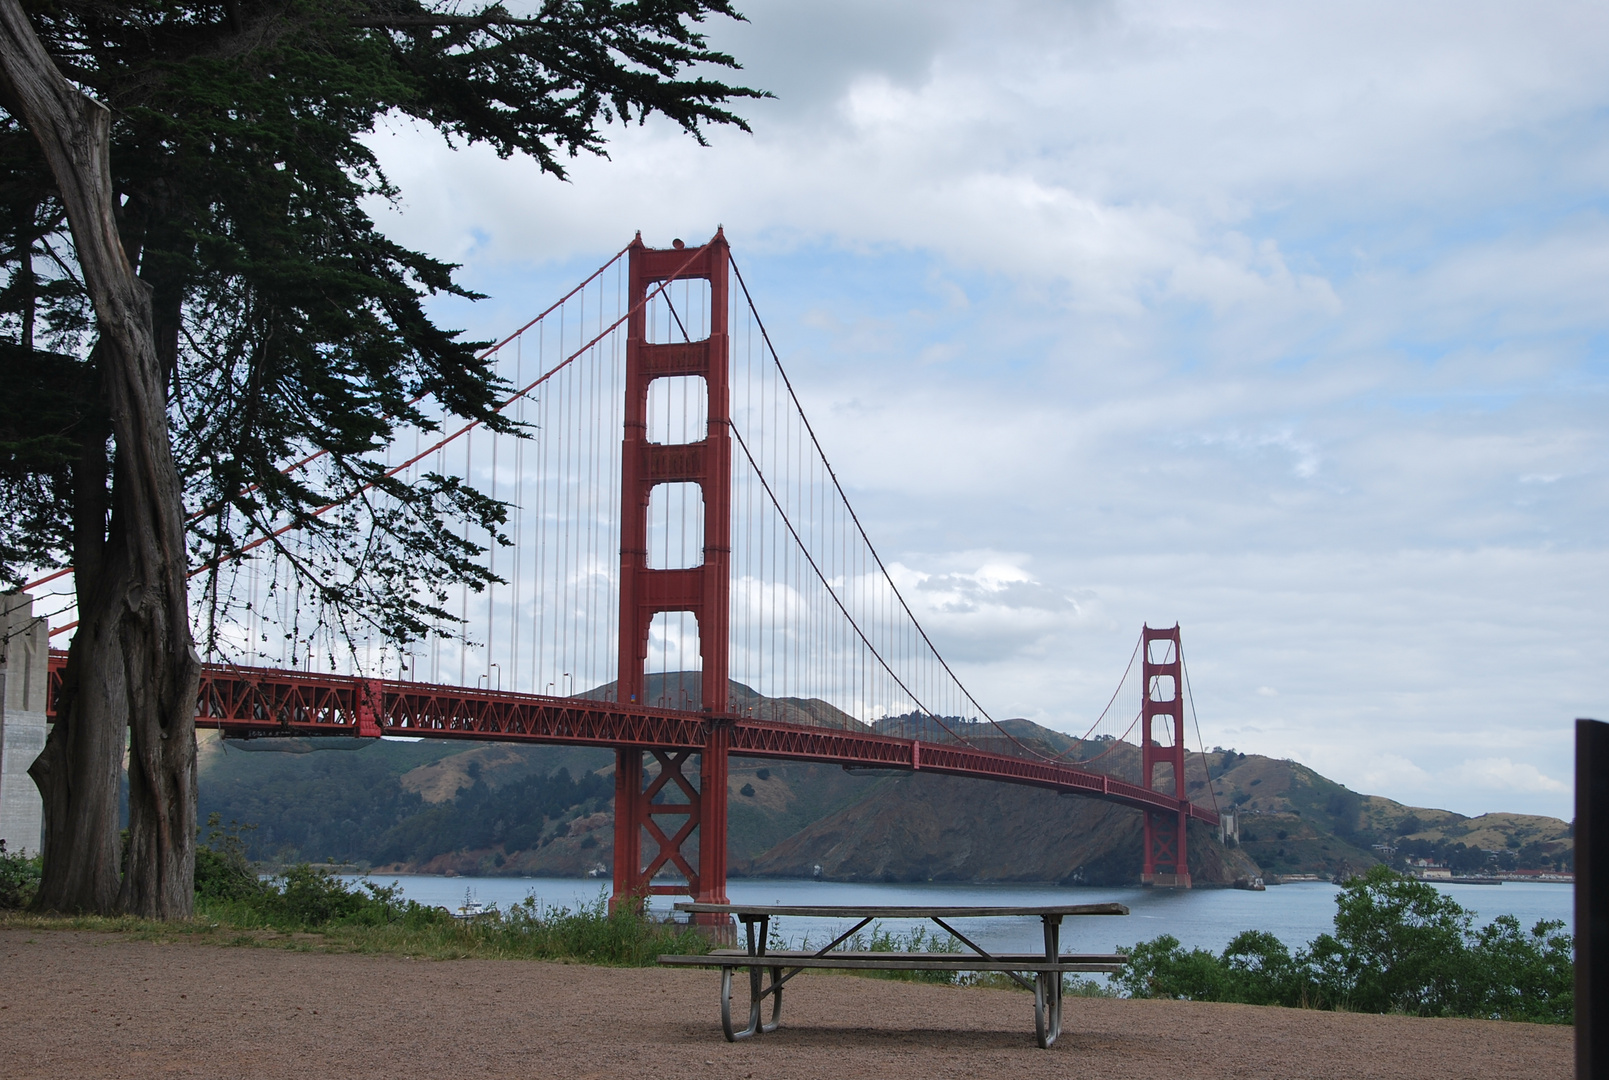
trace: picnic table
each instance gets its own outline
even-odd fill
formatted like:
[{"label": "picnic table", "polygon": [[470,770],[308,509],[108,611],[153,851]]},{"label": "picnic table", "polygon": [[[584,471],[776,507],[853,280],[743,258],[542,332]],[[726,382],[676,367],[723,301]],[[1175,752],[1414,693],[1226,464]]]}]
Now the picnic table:
[{"label": "picnic table", "polygon": [[[1128,915],[1128,907],[1118,903],[1023,907],[804,906],[694,903],[676,903],[675,909],[693,914],[734,916],[744,925],[747,949],[717,949],[708,954],[659,956],[662,965],[721,968],[721,1023],[728,1042],[775,1030],[780,1024],[783,985],[803,971],[818,969],[873,971],[986,971],[1003,973],[1034,994],[1036,1041],[1041,1048],[1049,1048],[1060,1034],[1062,1022],[1062,978],[1070,972],[1119,972],[1128,958],[1121,954],[1065,954],[1060,951],[1060,928],[1066,916]],[[847,950],[838,947],[874,920],[921,919],[933,922],[971,952],[911,952]],[[986,917],[1039,917],[1043,927],[1044,952],[991,954],[955,928],[950,921]],[[854,925],[820,950],[767,950],[770,919],[785,916],[855,920]],[[747,1028],[736,1029],[732,1020],[732,973],[741,967],[749,972],[749,1016]],[[768,996],[772,1001],[770,1020],[762,1022],[762,1006]]]}]

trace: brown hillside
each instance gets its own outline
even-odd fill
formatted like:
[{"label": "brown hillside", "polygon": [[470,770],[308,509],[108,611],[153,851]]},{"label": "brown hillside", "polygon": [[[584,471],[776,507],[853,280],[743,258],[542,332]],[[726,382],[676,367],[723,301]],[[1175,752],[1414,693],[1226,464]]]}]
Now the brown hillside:
[{"label": "brown hillside", "polygon": [[[1045,789],[938,775],[907,774],[889,779],[865,799],[806,828],[755,859],[749,869],[761,876],[812,876],[817,868],[824,879],[886,881],[1047,881],[1074,884],[1116,884],[1138,879],[1141,862],[1142,820],[1138,811],[1093,799],[1061,796]],[[1191,829],[1191,869],[1201,883],[1225,883],[1260,871],[1239,851],[1222,849],[1208,829]]]},{"label": "brown hillside", "polygon": [[426,803],[439,804],[455,798],[460,790],[471,788],[478,778],[494,788],[537,774],[551,774],[563,766],[572,773],[613,771],[613,751],[601,749],[504,743],[482,744],[411,770],[401,776],[398,781],[404,789],[419,794]]},{"label": "brown hillside", "polygon": [[[858,800],[880,783],[881,778],[821,764],[786,764],[733,757],[728,782],[728,855],[731,874],[746,875],[750,858],[836,810]],[[539,847],[525,850],[480,849],[441,853],[421,862],[391,864],[378,868],[383,871],[498,876],[608,877],[613,861],[613,811],[604,811],[584,816],[568,817],[554,828]],[[475,753],[470,751],[412,771],[402,777],[420,791],[432,783],[438,792],[456,784],[443,802],[472,785],[468,763],[454,767],[454,762]],[[494,785],[511,780],[522,763],[485,753],[470,760],[482,763],[481,777]],[[613,770],[612,754],[606,751],[584,751],[607,763],[595,771],[608,776]],[[508,746],[489,746],[476,749],[495,752]],[[647,773],[657,775],[658,765],[650,762]],[[547,772],[559,766],[550,759]],[[561,749],[516,747],[520,750]],[[493,774],[500,762],[503,772]],[[696,842],[688,850],[696,853]]]},{"label": "brown hillside", "polygon": [[[768,698],[742,683],[728,680],[728,707],[731,712],[756,719],[807,726],[827,727],[866,731],[870,727],[827,702],[817,698]],[[645,676],[644,696],[649,706],[696,711],[702,707],[700,673],[696,671],[650,673]],[[617,701],[617,683],[611,681],[574,696],[596,700]]]}]

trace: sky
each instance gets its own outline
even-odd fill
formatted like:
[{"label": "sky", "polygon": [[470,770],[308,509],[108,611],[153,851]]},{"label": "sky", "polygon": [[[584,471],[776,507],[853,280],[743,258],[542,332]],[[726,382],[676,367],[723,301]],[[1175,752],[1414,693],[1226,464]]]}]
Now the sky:
[{"label": "sky", "polygon": [[700,242],[722,225],[827,451],[875,542],[916,587],[916,605],[940,649],[990,712],[1082,732],[1115,689],[1142,625],[1180,626],[1203,743],[1297,760],[1357,790],[1472,815],[1496,809],[1571,817],[1573,718],[1609,715],[1605,390],[1609,390],[1609,7],[1599,4],[993,3],[749,0],[744,23],[710,24],[712,41],[745,64],[737,78],[777,96],[742,108],[754,131],[712,130],[705,148],[663,123],[610,129],[609,157],[575,159],[567,183],[397,120],[372,138],[400,198],[376,216],[397,240],[463,264],[462,280],[491,298],[437,306],[442,321],[488,339],[515,328],[641,231],[650,246]]}]

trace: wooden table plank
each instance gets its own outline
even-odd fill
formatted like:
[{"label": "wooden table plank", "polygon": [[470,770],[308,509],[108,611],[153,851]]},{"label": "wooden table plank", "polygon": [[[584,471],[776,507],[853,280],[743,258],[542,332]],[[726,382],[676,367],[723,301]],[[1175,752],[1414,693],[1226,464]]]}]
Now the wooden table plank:
[{"label": "wooden table plank", "polygon": [[1121,903],[1019,907],[933,907],[840,905],[832,906],[719,904],[691,902],[682,902],[674,904],[675,910],[693,913],[722,914],[774,917],[791,916],[837,918],[958,918],[1012,916],[1039,916],[1128,915],[1130,910]]},{"label": "wooden table plank", "polygon": [[[789,959],[815,958],[826,959],[844,958],[867,959],[895,965],[908,959],[917,961],[938,960],[964,960],[978,955],[965,952],[918,952],[849,950],[845,949],[822,954],[806,950],[769,950],[762,955],[770,958]],[[1092,963],[1125,964],[1128,958],[1126,954],[1112,953],[1062,953],[1057,960],[1061,963]],[[1046,962],[1045,953],[1013,953],[990,953],[988,958],[1003,962],[1019,961]],[[750,955],[744,948],[714,949],[706,955],[722,962],[735,958],[744,958]]]},{"label": "wooden table plank", "polygon": [[1115,963],[1050,963],[1042,958],[1018,961],[990,961],[977,956],[950,955],[942,959],[893,963],[871,958],[865,955],[834,958],[806,958],[740,955],[721,957],[694,954],[690,955],[664,955],[657,958],[657,963],[667,966],[800,969],[947,971],[963,972],[968,971],[1095,973],[1117,973],[1124,965]]}]

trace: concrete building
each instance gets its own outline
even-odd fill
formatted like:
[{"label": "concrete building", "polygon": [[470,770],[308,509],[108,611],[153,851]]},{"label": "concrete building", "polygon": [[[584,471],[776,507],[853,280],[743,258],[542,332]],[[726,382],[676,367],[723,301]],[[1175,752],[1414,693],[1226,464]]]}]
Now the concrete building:
[{"label": "concrete building", "polygon": [[1231,806],[1220,809],[1220,842],[1226,845],[1232,841],[1238,845],[1240,838],[1240,832],[1238,824],[1238,814],[1236,808]]},{"label": "concrete building", "polygon": [[41,796],[27,770],[42,750],[46,740],[46,696],[48,684],[48,630],[46,620],[32,616],[32,596],[21,592],[0,593],[0,837],[9,853],[36,853],[41,849],[43,821]]}]

